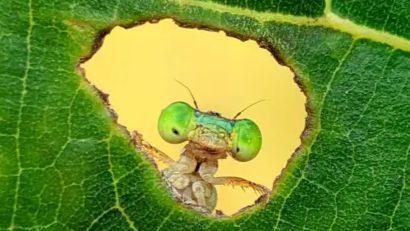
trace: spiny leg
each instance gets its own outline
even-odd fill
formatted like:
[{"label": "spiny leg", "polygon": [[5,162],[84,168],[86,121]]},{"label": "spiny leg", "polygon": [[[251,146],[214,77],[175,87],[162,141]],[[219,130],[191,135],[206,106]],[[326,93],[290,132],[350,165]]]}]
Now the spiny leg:
[{"label": "spiny leg", "polygon": [[243,188],[250,188],[261,194],[266,194],[270,193],[270,191],[267,187],[247,180],[239,177],[216,177],[212,176],[216,173],[218,166],[218,162],[216,161],[206,161],[208,162],[203,162],[200,167],[198,172],[201,177],[206,181],[214,185],[226,185],[239,186]]},{"label": "spiny leg", "polygon": [[257,192],[261,194],[261,195],[270,193],[271,192],[270,189],[265,186],[255,183],[239,177],[216,177],[215,184],[224,185],[238,186],[244,188],[250,188]]},{"label": "spiny leg", "polygon": [[139,133],[135,131],[132,134],[132,136],[134,143],[139,149],[150,157],[154,159],[156,159],[164,163],[169,165],[175,162],[175,161],[166,154],[158,149],[154,147],[143,139],[142,134]]}]

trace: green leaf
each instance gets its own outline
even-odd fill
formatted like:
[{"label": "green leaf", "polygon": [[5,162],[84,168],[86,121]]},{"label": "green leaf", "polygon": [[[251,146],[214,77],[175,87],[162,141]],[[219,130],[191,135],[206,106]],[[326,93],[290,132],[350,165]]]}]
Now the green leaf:
[{"label": "green leaf", "polygon": [[[165,230],[270,230],[274,229],[293,230],[357,230],[379,229],[410,230],[410,180],[409,176],[410,128],[410,28],[409,24],[410,6],[406,0],[384,1],[380,0],[308,1],[217,0],[213,1],[187,0],[172,1],[158,0],[72,0],[62,1],[40,0],[2,0],[0,15],[0,229],[43,229],[66,230],[100,229]],[[135,150],[128,134],[115,120],[97,91],[82,77],[78,67],[79,61],[92,54],[106,32],[116,25],[129,26],[144,21],[172,17],[184,25],[220,29],[238,37],[256,39],[296,72],[298,82],[308,97],[307,107],[310,115],[302,144],[275,185],[269,204],[225,220],[205,217],[184,208],[173,200],[163,186],[157,171],[143,155]]]}]

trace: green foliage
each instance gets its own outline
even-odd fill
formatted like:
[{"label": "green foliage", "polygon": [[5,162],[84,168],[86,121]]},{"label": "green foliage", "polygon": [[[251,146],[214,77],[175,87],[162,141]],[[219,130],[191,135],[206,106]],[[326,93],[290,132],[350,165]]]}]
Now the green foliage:
[{"label": "green foliage", "polygon": [[[295,1],[263,0],[211,1],[189,0],[174,1],[156,0],[70,0],[62,1],[40,0],[3,0],[0,9],[0,230],[10,229],[99,230],[103,229],[164,230],[270,230],[274,229],[293,230],[352,230],[385,229],[410,230],[410,179],[408,175],[410,145],[410,57],[409,24],[410,6],[406,0],[386,1],[379,0],[347,1]],[[98,93],[81,75],[77,67],[80,59],[89,56],[95,48],[95,41],[114,25],[134,25],[137,21],[173,17],[183,24],[221,29],[241,37],[251,37],[270,47],[281,60],[295,71],[298,80],[308,97],[308,107],[311,117],[302,145],[275,186],[269,203],[265,206],[228,219],[215,219],[201,216],[175,203],[162,185],[156,169],[141,154],[134,150],[130,137],[116,124]],[[336,16],[346,19],[338,21]]]}]

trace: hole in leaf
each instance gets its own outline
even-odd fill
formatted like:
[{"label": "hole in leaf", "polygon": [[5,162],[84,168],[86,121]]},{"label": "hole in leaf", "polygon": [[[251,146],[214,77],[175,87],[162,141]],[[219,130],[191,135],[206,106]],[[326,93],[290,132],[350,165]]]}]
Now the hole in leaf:
[{"label": "hole in leaf", "polygon": [[[217,33],[193,29],[180,28],[171,20],[167,19],[155,24],[147,24],[129,29],[116,27],[105,37],[104,44],[92,58],[82,65],[87,74],[87,78],[100,89],[109,95],[110,104],[117,113],[119,123],[126,126],[130,131],[135,130],[144,135],[144,139],[176,160],[186,142],[178,145],[167,143],[159,136],[157,129],[158,115],[166,106],[175,101],[184,101],[194,106],[189,93],[173,80],[176,79],[188,85],[195,96],[202,111],[215,111],[221,113],[223,117],[231,118],[240,110],[259,99],[267,99],[267,101],[254,106],[241,114],[240,118],[248,118],[256,122],[261,130],[263,138],[261,151],[256,158],[248,162],[239,162],[230,157],[219,161],[219,167],[216,176],[235,176],[244,178],[271,188],[274,180],[286,165],[287,161],[300,143],[300,135],[304,129],[306,113],[304,105],[306,99],[293,79],[294,75],[289,68],[279,65],[268,51],[259,47],[256,42],[251,40],[244,42],[226,35],[222,32]],[[244,207],[252,204],[260,196],[251,190],[243,190],[239,187],[217,186],[218,198],[216,209],[221,210],[226,214],[232,214]],[[163,169],[165,165],[159,163],[159,168]]]}]

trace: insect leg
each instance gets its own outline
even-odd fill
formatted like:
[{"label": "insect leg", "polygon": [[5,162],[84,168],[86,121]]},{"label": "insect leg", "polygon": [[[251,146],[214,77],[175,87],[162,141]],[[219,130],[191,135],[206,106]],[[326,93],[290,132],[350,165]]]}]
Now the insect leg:
[{"label": "insect leg", "polygon": [[206,189],[204,183],[206,183],[201,181],[197,181],[193,183],[192,186],[193,193],[197,200],[199,206],[204,207],[206,207],[206,198],[205,200],[206,194]]},{"label": "insect leg", "polygon": [[213,176],[217,170],[218,165],[217,161],[209,161],[201,164],[200,168],[198,172],[201,177],[206,181],[211,184],[216,185],[226,185],[239,186],[243,188],[250,188],[261,194],[265,194],[270,193],[270,189],[264,186],[247,180],[239,177],[215,177]]},{"label": "insect leg", "polygon": [[194,157],[190,154],[186,152],[183,152],[180,156],[179,160],[177,161],[175,161],[171,164],[170,165],[168,169],[174,173],[190,173],[194,172],[197,164],[197,162]]},{"label": "insect leg", "polygon": [[175,161],[166,154],[158,149],[154,147],[143,139],[142,134],[139,133],[135,131],[132,134],[133,141],[137,148],[150,157],[154,159],[156,159],[168,165],[174,163]]},{"label": "insect leg", "polygon": [[[193,188],[191,187],[192,177],[191,173],[195,171],[196,164],[197,164],[194,158],[185,152],[181,154],[181,155],[179,160],[174,162],[166,169],[162,170],[163,178],[168,184],[171,188],[180,190],[184,190],[188,188]],[[193,197],[189,198],[191,194],[187,191],[177,196],[184,201],[195,201]]]},{"label": "insect leg", "polygon": [[180,174],[176,173],[178,174],[171,174],[166,176],[166,180],[175,188],[179,189],[183,189],[187,187],[190,183],[190,177],[185,174]]},{"label": "insect leg", "polygon": [[214,184],[220,185],[224,185],[239,186],[243,188],[250,188],[257,192],[258,193],[263,194],[267,194],[271,192],[270,189],[265,186],[255,183],[239,177],[217,177],[213,179],[215,179],[215,183]]}]

